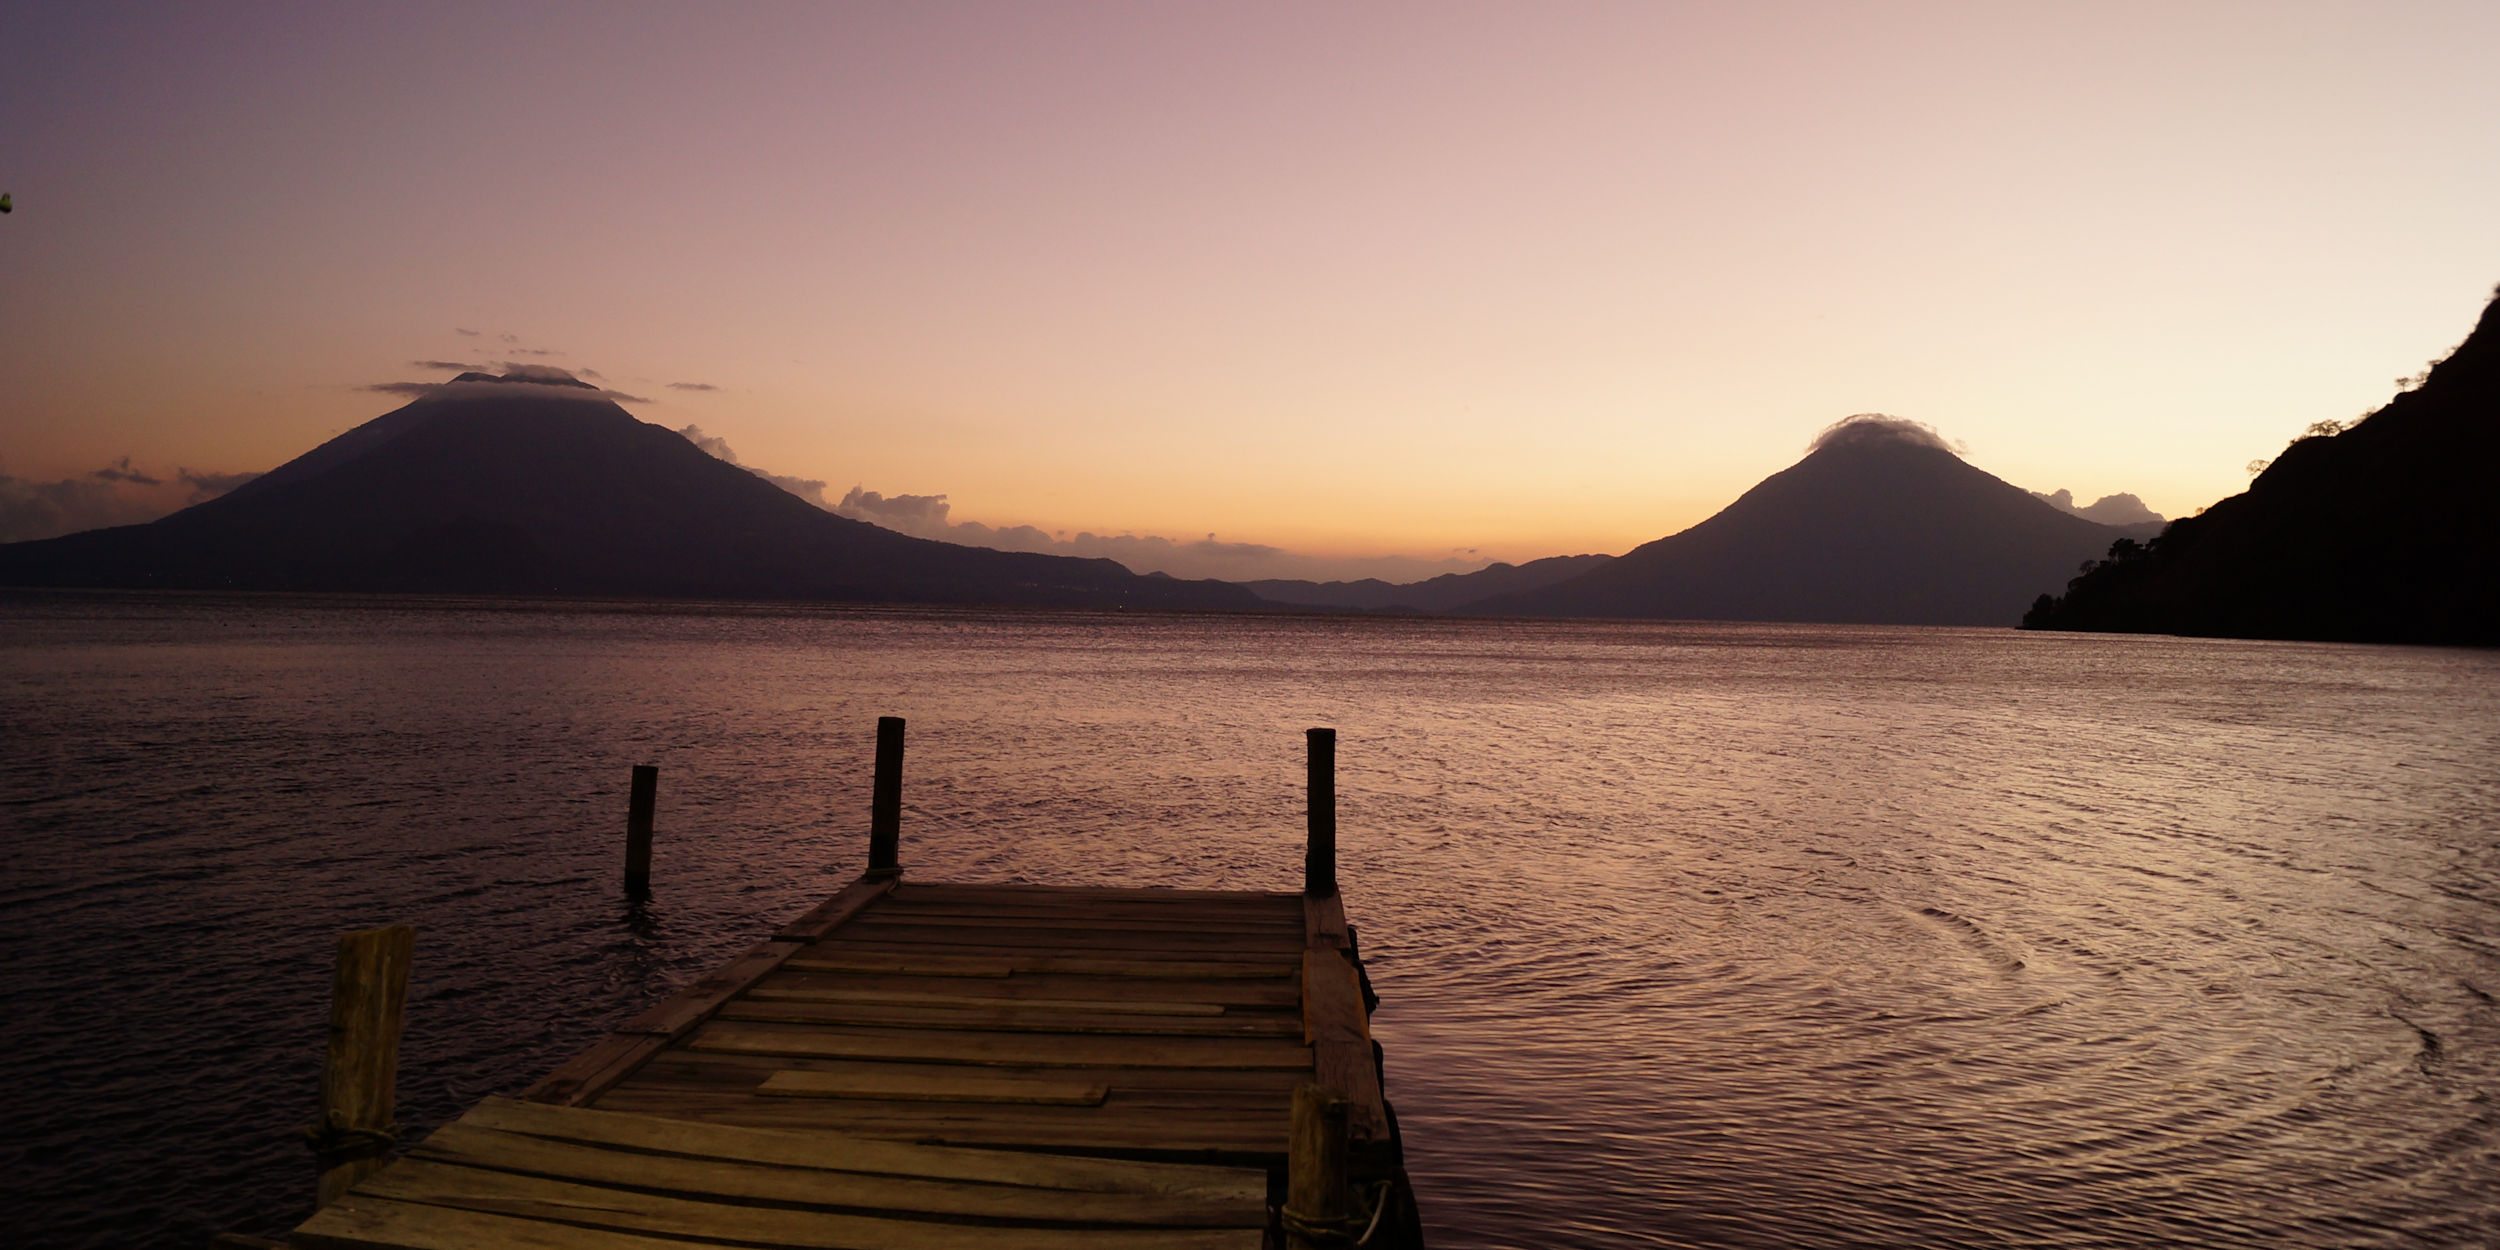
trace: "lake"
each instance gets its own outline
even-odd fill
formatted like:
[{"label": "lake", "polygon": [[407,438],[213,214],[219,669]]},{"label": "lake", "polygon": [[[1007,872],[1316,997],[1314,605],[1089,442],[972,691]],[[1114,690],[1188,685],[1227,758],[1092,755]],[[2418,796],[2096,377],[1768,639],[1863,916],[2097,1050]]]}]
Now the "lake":
[{"label": "lake", "polygon": [[[313,1167],[299,1137],[313,1106],[336,933],[393,921],[419,930],[400,1076],[403,1122],[418,1132],[535,1076],[836,888],[863,864],[874,718],[910,718],[902,860],[926,878],[1289,889],[1300,884],[1302,728],[1338,727],[1341,877],[1382,1006],[1375,1023],[1433,1246],[2487,1246],[2500,1230],[2500,653],[1904,628],[1115,615],[476,601],[0,593],[0,1164],[10,1177],[0,1221],[21,1246],[198,1246],[214,1230],[278,1231],[308,1213]],[[629,766],[661,768],[654,902],[629,910],[616,890]]]}]

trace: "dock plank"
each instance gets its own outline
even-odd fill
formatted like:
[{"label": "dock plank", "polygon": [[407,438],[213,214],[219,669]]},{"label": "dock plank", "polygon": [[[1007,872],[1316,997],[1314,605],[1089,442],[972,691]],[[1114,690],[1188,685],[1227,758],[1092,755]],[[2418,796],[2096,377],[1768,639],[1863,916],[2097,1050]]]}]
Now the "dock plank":
[{"label": "dock plank", "polygon": [[1254,936],[1299,933],[1299,919],[1282,913],[1200,913],[1187,906],[1142,912],[1063,907],[976,907],[947,904],[908,904],[883,901],[877,906],[873,920],[884,925],[957,925],[1032,926],[1100,931],[1126,931],[1156,933],[1237,933]]},{"label": "dock plank", "polygon": [[917,946],[821,943],[779,965],[789,970],[882,973],[944,977],[1003,977],[1018,973],[1154,979],[1260,979],[1293,977],[1299,971],[1295,960],[1164,958],[1134,953],[1114,957],[1065,955],[1012,947],[953,947],[941,952]]},{"label": "dock plank", "polygon": [[767,976],[807,945],[800,942],[775,939],[760,944],[729,963],[699,979],[683,991],[652,1006],[622,1027],[619,1031],[675,1038],[694,1027],[747,987]]},{"label": "dock plank", "polygon": [[1099,1108],[1052,1106],[758,1097],[624,1086],[611,1093],[603,1105],[653,1116],[700,1120],[717,1124],[833,1133],[932,1146],[1012,1151],[1061,1150],[1163,1159],[1236,1162],[1266,1169],[1281,1161],[1289,1140],[1290,1113],[1276,1108],[1230,1108],[1118,1105],[1116,1095]]},{"label": "dock plank", "polygon": [[1302,896],[1299,892],[1214,890],[1147,887],[1064,886],[1014,883],[939,883],[906,881],[895,887],[895,899],[905,902],[942,901],[1015,904],[1036,902],[1095,907],[1132,903],[1206,906],[1247,911],[1288,910],[1298,905]]},{"label": "dock plank", "polygon": [[1178,1037],[1144,1038],[1094,1035],[893,1029],[757,1024],[726,1020],[706,1023],[684,1041],[690,1049],[862,1059],[882,1059],[959,1064],[1048,1067],[1068,1066],[1311,1069],[1313,1052],[1291,1040]]},{"label": "dock plank", "polygon": [[1360,983],[1352,966],[1335,949],[1319,948],[1306,951],[1303,957],[1303,1006],[1302,1037],[1305,1042],[1336,1041],[1369,1042],[1368,1023]]},{"label": "dock plank", "polygon": [[788,966],[760,985],[825,990],[937,992],[952,996],[1016,999],[1100,999],[1130,1002],[1193,1001],[1245,1009],[1299,1009],[1299,984],[1287,979],[1112,978],[1069,974],[1023,974],[997,977],[928,979],[888,971],[858,972],[839,969],[795,969]]},{"label": "dock plank", "polygon": [[763,1096],[847,1098],[857,1100],[880,1100],[1017,1103],[1051,1105],[1100,1106],[1109,1093],[1108,1085],[1019,1077],[957,1075],[945,1078],[884,1075],[868,1076],[785,1070],[770,1074],[756,1089]]},{"label": "dock plank", "polygon": [[808,912],[785,924],[774,936],[779,940],[811,941],[820,938],[849,921],[890,893],[896,883],[891,877],[855,882]]},{"label": "dock plank", "polygon": [[902,991],[848,990],[766,983],[747,990],[747,1000],[833,1003],[872,1006],[949,1008],[997,1008],[1004,1004],[1026,1008],[1104,1014],[1219,1017],[1228,1014],[1225,1004],[1214,1002],[1124,1000],[1120,999],[1042,998],[1004,999],[993,996]]},{"label": "dock plank", "polygon": [[866,1141],[623,1113],[603,1109],[549,1108],[503,1099],[488,1099],[462,1121],[514,1133],[621,1148],[801,1167],[1112,1193],[1133,1192],[1199,1196],[1222,1200],[1265,1196],[1265,1179],[1233,1169],[1041,1155],[1012,1155]]},{"label": "dock plank", "polygon": [[647,1034],[619,1033],[611,1035],[579,1053],[526,1089],[520,1097],[532,1102],[571,1105],[587,1102],[666,1050],[670,1037]]},{"label": "dock plank", "polygon": [[861,1075],[892,1074],[941,1078],[974,1070],[984,1074],[1109,1084],[1126,1097],[1150,1097],[1167,1092],[1176,1099],[1220,1103],[1238,1095],[1262,1103],[1312,1077],[1300,1070],[1231,1068],[1045,1067],[1006,1065],[960,1065],[690,1050],[679,1048],[660,1055],[617,1087],[664,1085],[682,1087],[752,1090],[778,1071],[815,1071]]},{"label": "dock plank", "polygon": [[[704,1243],[814,1250],[1082,1250],[1088,1247],[1256,1247],[1261,1233],[1254,1229],[1123,1229],[984,1225],[803,1210],[673,1196],[476,1169],[427,1166],[418,1160],[414,1167],[391,1167],[376,1175],[357,1196],[363,1202],[522,1221],[545,1228],[581,1227],[612,1237],[701,1239]],[[510,1224],[497,1224],[495,1234],[455,1246],[509,1245]],[[562,1244],[605,1245],[610,1241]],[[318,1215],[307,1230],[323,1223]]]},{"label": "dock plank", "polygon": [[725,1006],[713,1018],[725,1020],[911,1028],[955,1028],[990,1031],[1225,1037],[1290,1037],[1303,1031],[1290,1018],[1267,1016],[1188,1015],[1174,1016],[997,1006],[964,1008],[881,1006],[748,997]]},{"label": "dock plank", "polygon": [[1051,926],[1019,926],[973,923],[898,923],[871,916],[858,918],[837,935],[845,943],[881,943],[906,945],[1045,946],[1070,952],[1095,949],[1151,952],[1214,952],[1220,955],[1293,956],[1306,945],[1302,933],[1284,928],[1262,932]]},{"label": "dock plank", "polygon": [[[804,1207],[1047,1223],[1158,1227],[1244,1227],[1263,1222],[1257,1203],[1238,1196],[1215,1197],[1022,1186],[649,1153],[559,1141],[455,1124],[439,1130],[406,1157],[420,1166],[505,1172],[611,1187]],[[454,1171],[437,1180],[453,1185],[470,1179]],[[410,1193],[377,1186],[371,1192],[410,1198]]]}]

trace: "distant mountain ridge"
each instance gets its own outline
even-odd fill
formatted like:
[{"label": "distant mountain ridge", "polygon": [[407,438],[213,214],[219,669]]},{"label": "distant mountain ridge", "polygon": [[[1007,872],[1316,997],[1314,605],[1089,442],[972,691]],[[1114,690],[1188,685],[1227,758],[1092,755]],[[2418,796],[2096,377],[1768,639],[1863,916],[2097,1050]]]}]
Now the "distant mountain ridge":
[{"label": "distant mountain ridge", "polygon": [[1551,586],[1496,595],[1464,606],[1472,614],[1947,625],[2014,625],[2025,603],[2131,532],[2077,517],[1966,463],[1923,426],[1869,414],[1836,425],[1799,463],[1772,475],[1708,520]]},{"label": "distant mountain ridge", "polygon": [[2031,492],[2034,496],[2066,512],[2107,525],[2122,526],[2163,524],[2164,519],[2131,493],[2105,495],[2089,505],[2078,504],[2070,490],[2062,488],[2054,492]]},{"label": "distant mountain ridge", "polygon": [[1614,558],[1600,553],[1543,558],[1516,565],[1498,562],[1473,572],[1446,574],[1414,583],[1395,584],[1377,578],[1322,582],[1297,579],[1266,579],[1241,583],[1265,600],[1284,605],[1363,611],[1449,612],[1494,595],[1540,588],[1576,576]]},{"label": "distant mountain ridge", "polygon": [[1139,577],[1111,560],[1000,552],[909,537],[818,509],[745,470],[714,458],[672,430],[644,423],[578,379],[466,374],[414,402],[366,422],[224,496],[148,523],[0,546],[0,585],[483,593],[1258,610],[1257,597],[1228,583]]},{"label": "distant mountain ridge", "polygon": [[2235,637],[2500,646],[2500,500],[2490,483],[2500,459],[2500,289],[2469,336],[2420,383],[2346,430],[2323,430],[2290,444],[2240,493],[2174,522],[2149,543],[2121,547],[2058,594],[2043,594],[2023,622],[2029,628]]}]

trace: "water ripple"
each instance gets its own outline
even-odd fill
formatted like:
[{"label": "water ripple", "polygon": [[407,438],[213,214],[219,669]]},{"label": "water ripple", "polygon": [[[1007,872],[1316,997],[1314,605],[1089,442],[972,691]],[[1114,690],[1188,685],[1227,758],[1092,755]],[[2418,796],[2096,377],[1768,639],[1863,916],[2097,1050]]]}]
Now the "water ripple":
[{"label": "water ripple", "polygon": [[[31,1246],[198,1245],[211,1230],[277,1231],[305,1213],[311,1170],[294,1135],[312,1105],[333,938],[342,929],[398,920],[420,929],[402,1071],[403,1119],[419,1131],[536,1075],[815,901],[859,866],[872,718],[912,718],[904,859],[928,875],[1070,883],[1288,886],[1299,878],[1301,727],[1338,725],[1344,880],[1382,1007],[1376,1026],[1436,1246],[2404,1246],[2500,1244],[2500,832],[2500,656],[2450,651],[1854,628],[1268,619],[58,595],[0,597],[0,1095],[12,1112],[0,1222]],[[628,765],[662,765],[656,899],[628,907],[613,890]]]}]

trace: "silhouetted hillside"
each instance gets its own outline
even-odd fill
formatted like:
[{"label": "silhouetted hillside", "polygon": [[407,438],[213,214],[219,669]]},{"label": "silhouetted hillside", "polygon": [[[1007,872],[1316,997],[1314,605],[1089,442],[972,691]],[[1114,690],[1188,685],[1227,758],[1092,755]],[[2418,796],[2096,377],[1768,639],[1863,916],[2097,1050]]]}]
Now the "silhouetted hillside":
[{"label": "silhouetted hillside", "polygon": [[359,426],[230,494],[146,524],[0,546],[0,585],[444,592],[1194,608],[1256,608],[1257,598],[1229,583],[1140,578],[1112,561],[990,551],[913,538],[824,512],[578,385],[466,375],[413,403]]},{"label": "silhouetted hillside", "polygon": [[1537,589],[1578,575],[1613,558],[1607,555],[1577,555],[1544,558],[1517,565],[1499,562],[1466,574],[1446,574],[1419,582],[1396,584],[1374,578],[1324,582],[1293,579],[1269,579],[1241,583],[1264,600],[1285,605],[1376,611],[1448,612],[1475,601],[1500,594]]},{"label": "silhouetted hillside", "polygon": [[1472,614],[2011,626],[2030,597],[2057,585],[2126,531],[2076,517],[1965,463],[1922,426],[1886,418],[1860,416],[1828,430],[1805,459],[1763,481],[1718,514],[1681,533],[1646,544],[1600,567],[1542,590],[1497,596],[1466,606]]},{"label": "silhouetted hillside", "polygon": [[2500,518],[2491,476],[2500,465],[2500,290],[2472,333],[2423,383],[2341,433],[2320,433],[2291,444],[2242,493],[2173,523],[2149,544],[2120,548],[2056,597],[2043,595],[2023,621],[2030,628],[2324,640],[2500,645]]}]

